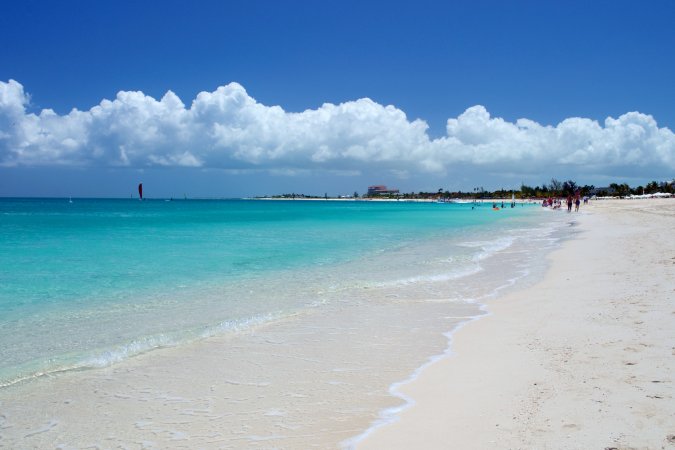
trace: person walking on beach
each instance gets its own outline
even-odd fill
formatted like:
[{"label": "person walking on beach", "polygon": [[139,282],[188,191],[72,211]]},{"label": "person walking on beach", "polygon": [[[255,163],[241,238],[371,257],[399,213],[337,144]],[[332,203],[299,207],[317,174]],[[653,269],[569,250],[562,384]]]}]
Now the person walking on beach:
[{"label": "person walking on beach", "polygon": [[571,194],[569,194],[567,198],[567,202],[568,212],[571,212],[572,209],[573,199]]},{"label": "person walking on beach", "polygon": [[577,194],[575,198],[575,212],[577,212],[579,211],[580,203],[581,202],[579,194]]}]

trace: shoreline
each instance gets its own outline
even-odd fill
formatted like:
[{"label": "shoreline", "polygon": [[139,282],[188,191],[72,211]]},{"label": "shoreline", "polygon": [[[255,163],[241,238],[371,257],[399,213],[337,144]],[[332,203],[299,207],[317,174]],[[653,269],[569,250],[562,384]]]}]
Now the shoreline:
[{"label": "shoreline", "polygon": [[395,424],[400,418],[400,414],[410,408],[415,406],[415,399],[404,393],[405,386],[415,382],[420,376],[423,373],[441,360],[454,356],[453,346],[454,336],[463,328],[473,322],[491,315],[492,313],[488,311],[486,304],[482,304],[479,309],[482,313],[466,318],[463,322],[457,323],[452,330],[443,333],[447,340],[447,345],[445,349],[442,353],[429,357],[425,363],[414,370],[407,379],[393,383],[388,390],[389,394],[393,397],[402,400],[404,404],[388,408],[379,412],[378,417],[370,426],[361,433],[355,436],[349,438],[340,443],[340,448],[352,450],[357,448],[374,433],[382,428]]},{"label": "shoreline", "polygon": [[[593,448],[667,448],[675,444],[675,407],[673,403],[673,387],[675,330],[672,307],[668,301],[675,289],[675,246],[671,240],[664,245],[663,239],[675,224],[675,203],[666,199],[636,202],[608,201],[586,207],[575,219],[577,236],[549,254],[550,267],[539,283],[486,302],[487,314],[460,325],[450,333],[448,352],[425,365],[407,381],[397,384],[395,389],[410,403],[385,423],[375,422],[363,433],[344,443],[357,449],[458,448],[547,448],[564,449]],[[645,237],[643,227],[652,231]]]},{"label": "shoreline", "polygon": [[[330,197],[326,198],[318,197],[300,197],[296,198],[274,197],[246,197],[241,200],[270,201],[320,201],[329,202],[333,201],[342,202],[383,202],[406,203],[420,203],[479,204],[498,202],[510,203],[512,198],[492,198],[470,199],[454,198],[439,202],[436,198],[358,198],[348,197],[342,198]],[[542,199],[530,198],[519,198],[512,200],[517,204],[533,204],[540,205]]]}]

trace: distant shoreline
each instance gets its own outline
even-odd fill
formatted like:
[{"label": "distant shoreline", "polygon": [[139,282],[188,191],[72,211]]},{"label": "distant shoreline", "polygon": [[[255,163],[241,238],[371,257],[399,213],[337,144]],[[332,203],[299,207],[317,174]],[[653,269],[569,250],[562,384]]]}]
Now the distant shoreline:
[{"label": "distant shoreline", "polygon": [[[261,197],[254,197],[250,198],[242,198],[242,200],[280,201],[334,201],[357,202],[392,202],[423,203],[448,203],[467,204],[480,203],[503,202],[510,202],[513,200],[506,198],[502,198],[466,199],[451,199],[439,202],[437,199],[413,199],[401,198],[399,199],[385,198],[303,198],[262,197]],[[515,199],[514,202],[519,203],[538,203],[539,199]]]}]

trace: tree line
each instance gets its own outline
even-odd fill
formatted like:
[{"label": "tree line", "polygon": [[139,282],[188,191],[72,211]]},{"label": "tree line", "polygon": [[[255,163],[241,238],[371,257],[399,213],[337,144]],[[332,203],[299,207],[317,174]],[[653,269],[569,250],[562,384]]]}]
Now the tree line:
[{"label": "tree line", "polygon": [[469,199],[494,198],[510,198],[513,194],[517,199],[558,197],[578,194],[582,196],[625,196],[632,195],[653,194],[657,192],[674,193],[675,186],[673,181],[652,181],[643,186],[632,187],[625,183],[612,183],[605,187],[598,187],[586,184],[582,185],[573,180],[562,181],[552,178],[550,182],[535,186],[521,185],[520,190],[514,190],[500,189],[492,191],[486,190],[482,187],[473,188],[472,191],[451,191],[441,188],[434,192],[418,192],[391,194],[364,195],[363,198],[435,199],[448,199],[452,198]]},{"label": "tree line", "polygon": [[[519,190],[500,189],[492,191],[486,190],[482,187],[476,187],[469,191],[451,191],[440,188],[436,191],[430,192],[416,192],[393,194],[379,194],[371,195],[365,194],[360,197],[357,191],[350,195],[338,196],[342,198],[380,198],[403,199],[452,199],[456,198],[464,199],[499,198],[509,199],[513,194],[517,199],[536,198],[561,197],[578,194],[582,196],[621,196],[651,194],[659,192],[675,194],[675,181],[652,181],[643,186],[632,187],[625,183],[612,183],[605,187],[598,187],[586,184],[582,185],[573,180],[562,181],[552,178],[550,182],[535,186],[530,186],[522,184]],[[302,199],[337,198],[327,195],[312,195],[292,193],[273,195],[272,198]]]}]

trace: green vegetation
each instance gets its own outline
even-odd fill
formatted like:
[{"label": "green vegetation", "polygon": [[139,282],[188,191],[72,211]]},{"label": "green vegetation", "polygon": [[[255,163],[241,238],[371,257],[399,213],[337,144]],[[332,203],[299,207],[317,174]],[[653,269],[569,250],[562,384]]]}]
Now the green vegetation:
[{"label": "green vegetation", "polygon": [[621,184],[613,183],[606,187],[598,187],[586,184],[582,185],[573,180],[561,181],[554,178],[548,183],[544,183],[540,186],[530,186],[522,184],[519,190],[500,189],[492,191],[486,190],[482,187],[473,188],[472,192],[450,191],[440,188],[434,192],[416,192],[396,194],[381,194],[373,196],[363,195],[364,198],[434,199],[466,199],[499,198],[510,199],[513,193],[517,199],[529,198],[537,198],[560,197],[570,195],[574,195],[578,192],[582,196],[621,196],[651,194],[658,192],[669,193],[675,193],[675,185],[674,181],[661,182],[653,181],[644,186],[639,186],[632,188],[626,183]]},{"label": "green vegetation", "polygon": [[[573,180],[568,180],[563,182],[553,178],[547,183],[534,187],[522,184],[519,190],[500,189],[492,191],[486,190],[482,187],[473,188],[471,192],[455,191],[449,191],[441,188],[433,192],[415,192],[394,194],[390,193],[373,195],[364,194],[360,197],[358,193],[354,191],[353,195],[342,196],[338,198],[363,198],[399,199],[403,200],[412,199],[442,200],[457,199],[470,199],[497,198],[510,199],[513,194],[518,199],[537,198],[564,197],[578,193],[582,196],[591,196],[595,195],[599,197],[610,196],[624,197],[630,195],[654,194],[658,192],[675,194],[675,181],[652,181],[643,186],[632,188],[626,183],[612,183],[605,187],[597,187],[593,185],[582,185]],[[322,196],[290,193],[288,194],[275,195],[270,198],[299,199],[320,199],[337,198],[326,194]]]}]

